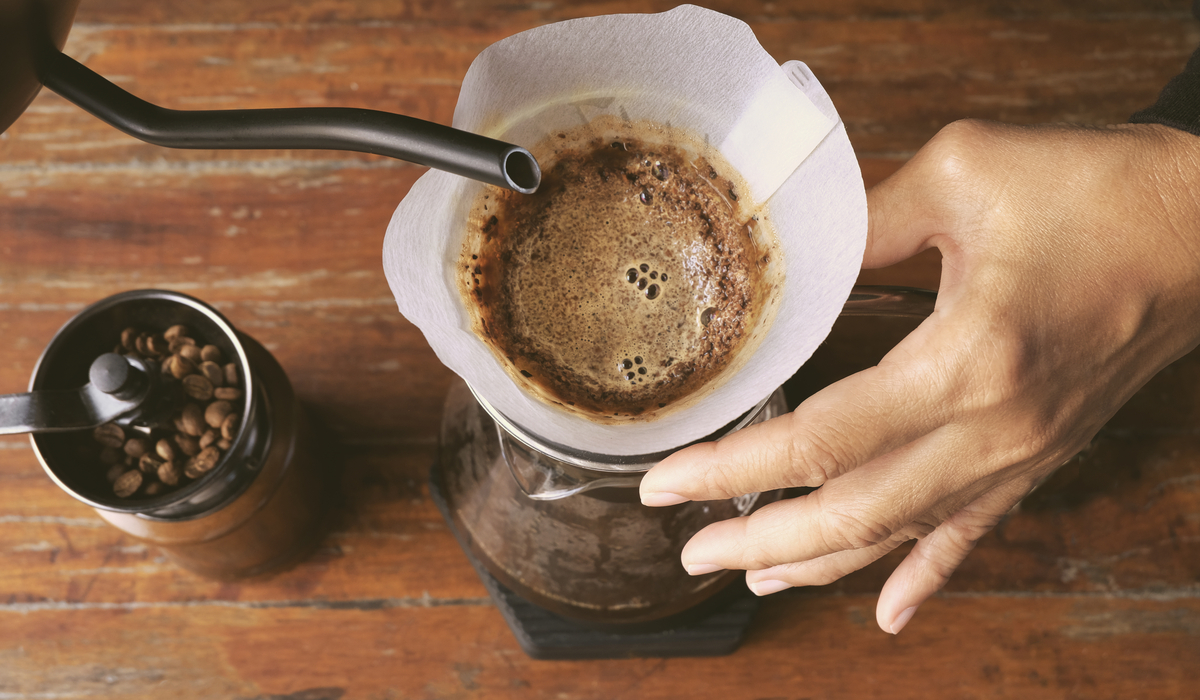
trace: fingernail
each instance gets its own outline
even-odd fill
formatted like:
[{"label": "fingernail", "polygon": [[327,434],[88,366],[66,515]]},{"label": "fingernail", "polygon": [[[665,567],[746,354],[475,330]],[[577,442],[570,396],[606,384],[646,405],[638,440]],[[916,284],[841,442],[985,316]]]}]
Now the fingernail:
[{"label": "fingernail", "polygon": [[689,575],[693,576],[697,576],[712,573],[723,570],[723,567],[711,564],[693,564],[684,566]]},{"label": "fingernail", "polygon": [[770,579],[747,584],[748,586],[755,595],[760,596],[766,596],[793,587],[792,584],[783,581]]},{"label": "fingernail", "polygon": [[915,613],[918,606],[912,606],[901,612],[895,619],[891,625],[890,632],[894,635],[899,633],[911,619]]},{"label": "fingernail", "polygon": [[643,505],[650,507],[662,507],[675,505],[686,502],[690,499],[677,494],[666,492],[653,492],[641,494],[641,501]]}]

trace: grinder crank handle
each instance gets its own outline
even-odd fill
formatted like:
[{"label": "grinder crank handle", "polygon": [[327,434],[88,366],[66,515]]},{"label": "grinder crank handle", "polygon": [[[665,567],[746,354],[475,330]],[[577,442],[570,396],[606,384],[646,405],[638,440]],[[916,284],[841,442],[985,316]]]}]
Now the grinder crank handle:
[{"label": "grinder crank handle", "polygon": [[525,148],[432,122],[380,111],[350,108],[299,108],[183,111],[159,107],[132,95],[50,45],[40,49],[36,62],[38,79],[48,88],[116,128],[136,138],[160,146],[189,149],[327,149],[370,153],[404,160],[528,194],[535,192],[542,176],[534,156]]},{"label": "grinder crank handle", "polygon": [[89,383],[79,389],[69,390],[48,390],[0,396],[0,435],[27,433],[60,432],[95,427],[113,420],[140,408],[150,393],[152,383],[146,365],[113,353],[107,353],[94,360],[89,370]]}]

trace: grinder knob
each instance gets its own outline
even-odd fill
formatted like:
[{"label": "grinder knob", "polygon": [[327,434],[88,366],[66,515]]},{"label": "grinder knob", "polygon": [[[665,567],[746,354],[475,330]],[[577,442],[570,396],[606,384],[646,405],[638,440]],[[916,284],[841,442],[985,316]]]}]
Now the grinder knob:
[{"label": "grinder knob", "polygon": [[54,432],[90,428],[112,420],[135,421],[148,425],[157,424],[168,418],[175,396],[171,391],[153,391],[150,373],[157,365],[142,363],[150,361],[132,360],[114,353],[107,353],[94,360],[89,368],[89,384],[77,389],[47,390],[0,396],[0,435],[35,432]]},{"label": "grinder knob", "polygon": [[137,377],[133,375],[142,373],[133,370],[129,362],[122,356],[115,353],[107,353],[98,357],[91,365],[89,371],[89,379],[92,385],[107,394],[118,394],[126,387],[132,377],[136,382]]}]

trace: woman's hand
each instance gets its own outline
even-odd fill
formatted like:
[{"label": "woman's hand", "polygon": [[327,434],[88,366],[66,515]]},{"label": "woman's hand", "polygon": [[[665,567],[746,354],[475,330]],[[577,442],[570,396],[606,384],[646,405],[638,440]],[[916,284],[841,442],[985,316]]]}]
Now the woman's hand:
[{"label": "woman's hand", "polygon": [[1136,390],[1200,341],[1200,137],[1153,124],[1086,128],[1059,126],[1025,127],[966,121],[945,128],[902,169],[868,193],[870,228],[863,267],[887,267],[932,246],[942,251],[943,267],[936,311],[875,367],[853,375],[812,396],[791,414],[676,453],[647,473],[640,487],[644,504],[658,506],[796,486],[822,487],[808,495],[768,505],[750,516],[708,525],[683,550],[682,563],[694,575],[721,569],[746,569],[748,585],[760,596],[793,586],[826,584],[867,565],[911,538],[920,540],[883,586],[876,613],[883,630],[898,633],[922,602],[942,587],[976,542],[1040,482],[1081,448]]}]

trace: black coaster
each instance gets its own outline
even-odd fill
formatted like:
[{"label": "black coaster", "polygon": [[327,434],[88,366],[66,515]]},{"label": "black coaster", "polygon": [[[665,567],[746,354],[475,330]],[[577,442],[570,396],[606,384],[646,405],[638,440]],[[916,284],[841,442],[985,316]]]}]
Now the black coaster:
[{"label": "black coaster", "polygon": [[440,468],[436,460],[430,471],[429,485],[432,498],[523,650],[533,659],[554,660],[689,657],[720,656],[730,654],[739,647],[760,601],[747,590],[743,582],[732,584],[698,616],[675,628],[653,632],[599,631],[546,610],[522,598],[492,577],[472,554],[453,524],[440,484]]}]

